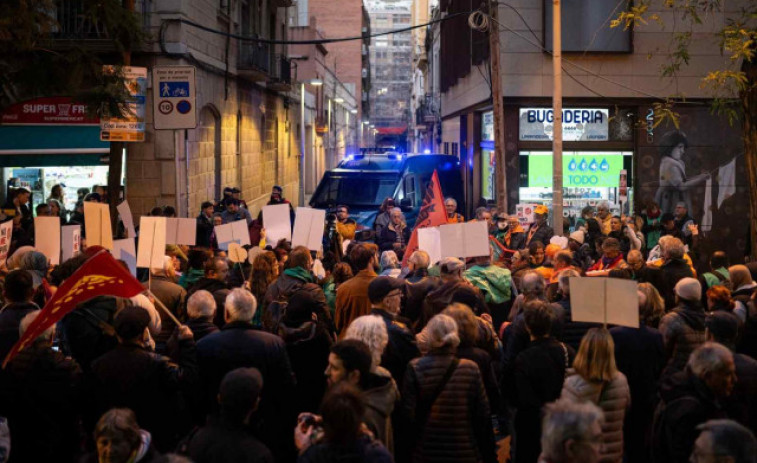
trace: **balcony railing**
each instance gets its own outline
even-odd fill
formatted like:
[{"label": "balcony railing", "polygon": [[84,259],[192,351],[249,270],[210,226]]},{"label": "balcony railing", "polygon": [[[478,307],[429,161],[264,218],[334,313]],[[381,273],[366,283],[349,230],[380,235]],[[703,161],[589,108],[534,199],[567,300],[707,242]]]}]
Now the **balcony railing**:
[{"label": "balcony railing", "polygon": [[271,48],[270,44],[248,41],[239,43],[239,57],[237,65],[238,70],[243,71],[256,71],[264,75],[268,74],[271,69]]},{"label": "balcony railing", "polygon": [[439,109],[437,99],[433,95],[425,94],[420,97],[420,103],[416,110],[416,124],[421,125],[435,122],[439,116]]},{"label": "balcony railing", "polygon": [[274,60],[274,65],[268,82],[270,87],[279,91],[287,91],[291,89],[291,62],[285,55],[275,55]]},{"label": "balcony railing", "polygon": [[[88,13],[84,0],[55,0],[51,14],[57,23],[53,29],[52,36],[55,40],[64,41],[110,41],[109,33],[105,25]],[[149,26],[149,0],[136,0],[133,14],[138,15],[141,26],[145,29]]]}]

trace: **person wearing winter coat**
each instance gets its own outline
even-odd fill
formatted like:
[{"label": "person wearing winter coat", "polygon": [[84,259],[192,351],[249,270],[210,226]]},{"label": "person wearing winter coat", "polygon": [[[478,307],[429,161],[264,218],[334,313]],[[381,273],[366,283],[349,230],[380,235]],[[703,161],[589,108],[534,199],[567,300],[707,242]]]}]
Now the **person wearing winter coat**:
[{"label": "person wearing winter coat", "polygon": [[450,304],[458,293],[466,290],[469,294],[472,290],[476,295],[476,299],[475,303],[467,303],[478,317],[483,313],[488,313],[488,308],[484,299],[479,290],[466,280],[464,277],[465,264],[459,259],[452,257],[441,260],[439,265],[441,282],[434,290],[429,292],[423,302],[423,306],[420,317],[414,328],[414,332],[420,332],[426,324],[431,318],[445,309]]},{"label": "person wearing winter coat", "polygon": [[494,326],[499,327],[506,318],[506,312],[511,301],[513,284],[511,274],[508,269],[492,264],[489,256],[475,258],[473,266],[467,269],[464,273],[464,278],[474,286],[480,290],[494,320]]},{"label": "person wearing winter coat", "polygon": [[187,291],[187,296],[190,296],[199,290],[205,290],[212,294],[216,302],[216,313],[214,317],[214,322],[218,327],[222,327],[224,322],[224,302],[229,293],[230,288],[227,282],[227,279],[230,271],[228,261],[222,257],[215,257],[205,262],[204,268],[204,276],[195,282]]},{"label": "person wearing winter coat", "polygon": [[701,285],[695,278],[684,278],[677,283],[674,289],[676,296],[677,305],[675,309],[664,316],[660,322],[659,329],[664,338],[667,363],[662,375],[666,376],[683,370],[692,352],[705,341],[705,313],[701,303]]},{"label": "person wearing winter coat", "polygon": [[127,408],[113,408],[102,415],[95,426],[93,436],[97,451],[85,456],[80,462],[85,463],[120,462],[155,463],[168,463],[169,459],[158,451],[154,444],[152,434],[145,429],[141,429],[134,412]]},{"label": "person wearing winter coat", "polygon": [[419,319],[424,300],[429,293],[438,287],[440,283],[440,278],[436,276],[430,276],[428,270],[430,263],[430,258],[427,252],[421,250],[417,250],[409,257],[407,262],[409,271],[404,280],[406,284],[404,302],[402,310],[402,315],[414,323]]},{"label": "person wearing winter coat", "polygon": [[449,316],[441,314],[432,318],[428,325],[431,350],[427,355],[411,361],[407,369],[402,391],[402,402],[403,410],[413,430],[412,462],[435,463],[451,462],[460,463],[493,463],[497,461],[489,404],[479,369],[473,361],[455,358],[455,352],[460,342],[455,321]]},{"label": "person wearing winter coat", "polygon": [[602,426],[603,443],[600,452],[600,462],[620,463],[623,459],[623,425],[626,412],[631,404],[631,396],[626,376],[617,369],[614,354],[614,343],[609,332],[603,328],[592,328],[586,335],[582,341],[571,370],[563,385],[561,397],[578,402],[589,401],[600,407],[603,411],[605,420]]},{"label": "person wearing winter coat", "polygon": [[323,373],[327,366],[330,348],[334,341],[330,334],[326,325],[318,319],[314,312],[318,306],[319,302],[310,291],[296,291],[289,299],[286,311],[279,329],[278,335],[284,340],[293,371],[297,382],[293,399],[298,411],[316,412],[326,390],[326,382]]},{"label": "person wearing winter coat", "polygon": [[186,325],[192,330],[195,342],[199,342],[203,338],[208,335],[219,331],[219,328],[212,322],[216,312],[216,302],[211,293],[204,290],[198,290],[188,298],[186,311],[188,319]]},{"label": "person wearing winter coat", "polygon": [[729,349],[717,343],[705,343],[697,348],[691,355],[685,370],[664,379],[660,389],[660,401],[654,415],[651,449],[654,463],[689,463],[695,440],[699,433],[697,427],[709,420],[729,418],[724,410],[722,401],[732,393],[736,379],[736,374],[733,356]]},{"label": "person wearing winter coat", "polygon": [[626,463],[647,463],[651,457],[647,443],[651,436],[651,428],[660,375],[666,363],[663,338],[658,330],[650,325],[656,316],[647,302],[645,293],[638,291],[640,321],[639,328],[618,326],[609,330],[615,344],[615,356],[618,369],[626,376],[633,400],[626,416],[624,426],[624,455]]},{"label": "person wearing winter coat", "polygon": [[528,347],[516,356],[514,370],[514,381],[509,385],[507,394],[516,410],[514,422],[514,453],[511,445],[511,454],[515,463],[536,463],[541,451],[541,434],[542,408],[546,404],[557,400],[560,396],[567,371],[573,360],[575,353],[572,348],[550,336],[552,314],[549,306],[545,301],[534,300],[525,305],[523,313],[526,325],[531,341]]},{"label": "person wearing winter coat", "polygon": [[565,322],[563,326],[561,340],[575,351],[577,351],[584,336],[591,328],[601,327],[601,324],[588,322],[578,322],[572,320],[572,311],[570,293],[570,278],[576,278],[581,276],[576,270],[568,269],[561,272],[558,277],[558,291],[561,297],[556,303],[564,310],[564,316]]},{"label": "person wearing winter coat", "polygon": [[3,291],[3,297],[5,301],[5,305],[0,312],[0,358],[4,359],[19,339],[19,329],[21,321],[27,314],[39,310],[38,306],[32,302],[33,290],[33,282],[32,275],[28,272],[24,270],[14,270],[6,276]]}]

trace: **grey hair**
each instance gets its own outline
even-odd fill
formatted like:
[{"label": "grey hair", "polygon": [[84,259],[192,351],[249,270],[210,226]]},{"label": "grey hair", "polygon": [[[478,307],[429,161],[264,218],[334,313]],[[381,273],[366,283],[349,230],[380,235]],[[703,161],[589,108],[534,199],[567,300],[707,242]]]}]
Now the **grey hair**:
[{"label": "grey hair", "polygon": [[482,214],[490,211],[485,207],[480,207],[475,210],[475,218],[478,219],[479,219]]},{"label": "grey hair", "polygon": [[430,258],[429,254],[425,251],[421,250],[417,250],[409,257],[408,262],[413,264],[415,268],[428,268],[430,265]]},{"label": "grey hair", "polygon": [[187,314],[190,318],[213,317],[217,309],[216,302],[211,293],[205,290],[198,290],[189,297],[187,301]]},{"label": "grey hair", "polygon": [[380,365],[383,353],[388,343],[388,334],[385,321],[378,315],[366,315],[356,318],[348,327],[344,339],[352,339],[364,342],[370,349],[372,356],[372,362],[371,369],[374,370]]},{"label": "grey hair", "polygon": [[685,252],[685,248],[683,242],[677,238],[673,238],[667,242],[664,247],[664,254],[671,258],[675,258],[679,259],[683,258]]},{"label": "grey hair", "polygon": [[688,360],[687,365],[697,377],[702,378],[707,374],[719,371],[723,369],[727,360],[733,361],[733,356],[730,350],[721,344],[714,342],[706,342],[693,351]]},{"label": "grey hair", "polygon": [[395,269],[400,267],[400,263],[398,258],[395,252],[391,250],[387,250],[381,254],[380,263],[382,269],[386,269],[388,268]]},{"label": "grey hair", "polygon": [[525,297],[538,297],[544,295],[546,288],[546,283],[542,275],[535,271],[527,271],[524,275],[521,281],[521,290]]},{"label": "grey hair", "polygon": [[603,423],[603,412],[598,406],[591,402],[575,402],[568,399],[562,399],[545,406],[545,414],[543,419],[541,440],[542,454],[545,460],[559,462],[567,460],[565,453],[565,442],[569,440],[588,441],[592,438],[591,425],[596,422]]},{"label": "grey hair", "polygon": [[228,321],[237,321],[250,322],[254,316],[257,308],[257,302],[253,294],[242,288],[235,288],[230,292],[226,298],[224,305]]},{"label": "grey hair", "polygon": [[600,202],[596,205],[597,209],[601,208],[606,209],[609,211],[610,209],[609,202],[605,200]]},{"label": "grey hair", "polygon": [[658,243],[660,247],[660,251],[663,255],[666,249],[672,241],[676,239],[674,236],[670,235],[666,235],[659,238]]},{"label": "grey hair", "polygon": [[722,457],[729,457],[733,458],[733,463],[755,463],[757,460],[757,440],[754,435],[749,429],[738,423],[732,420],[726,419],[720,419],[716,420],[710,420],[698,426],[697,430],[710,433],[712,440],[712,452],[715,456]]},{"label": "grey hair", "polygon": [[403,219],[404,222],[404,213],[403,213],[401,208],[397,207],[395,207],[390,210],[390,215],[396,212],[398,212]]},{"label": "grey hair", "polygon": [[[40,310],[36,310],[31,312],[24,316],[20,322],[19,329],[19,336],[22,337],[28,328],[31,323],[39,316]],[[37,339],[51,339],[54,335],[57,325],[53,324],[37,337]]]},{"label": "grey hair", "polygon": [[448,257],[441,260],[439,264],[440,274],[445,275],[452,275],[460,273],[465,269],[465,265],[463,261],[457,258],[453,257]]},{"label": "grey hair", "polygon": [[454,319],[447,315],[441,314],[437,314],[429,321],[426,327],[428,335],[428,341],[429,347],[433,349],[448,346],[455,347],[459,346],[460,342],[457,325]]},{"label": "grey hair", "polygon": [[457,208],[457,202],[454,198],[450,197],[447,197],[444,201],[445,206],[448,202],[452,202]]},{"label": "grey hair", "polygon": [[558,280],[558,285],[559,289],[563,295],[568,295],[570,292],[570,278],[580,277],[580,273],[575,270],[571,269],[566,269],[559,273]]}]

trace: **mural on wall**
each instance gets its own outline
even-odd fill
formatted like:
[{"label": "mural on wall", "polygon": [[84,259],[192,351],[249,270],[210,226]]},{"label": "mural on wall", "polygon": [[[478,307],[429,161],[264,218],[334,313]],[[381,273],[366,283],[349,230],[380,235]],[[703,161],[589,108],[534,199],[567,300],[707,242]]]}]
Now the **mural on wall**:
[{"label": "mural on wall", "polygon": [[637,172],[637,182],[638,199],[636,203],[637,212],[642,212],[652,200],[658,204],[662,213],[674,213],[677,205],[683,202],[700,228],[701,236],[697,257],[698,264],[706,266],[709,255],[716,250],[727,251],[733,264],[742,262],[747,243],[748,209],[747,183],[743,153],[743,145],[738,125],[732,126],[703,107],[679,109],[679,124],[677,128],[670,124],[653,127],[653,113],[651,108],[645,108],[642,113],[646,121],[639,134]]}]

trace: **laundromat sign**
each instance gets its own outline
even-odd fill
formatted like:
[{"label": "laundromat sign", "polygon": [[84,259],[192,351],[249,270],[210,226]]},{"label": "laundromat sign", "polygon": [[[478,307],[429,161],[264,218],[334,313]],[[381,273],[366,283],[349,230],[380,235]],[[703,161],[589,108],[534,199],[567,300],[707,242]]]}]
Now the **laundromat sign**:
[{"label": "laundromat sign", "polygon": [[[563,156],[563,186],[587,188],[598,187],[619,187],[619,173],[623,168],[623,155],[607,155],[599,153],[582,153],[580,154]],[[528,187],[552,187],[552,165],[553,159],[552,155],[528,155]]]},{"label": "laundromat sign", "polygon": [[[563,128],[563,141],[608,141],[609,110],[598,108],[566,108],[562,110]],[[519,139],[523,141],[551,141],[553,137],[554,114],[552,108],[520,108]]]}]

